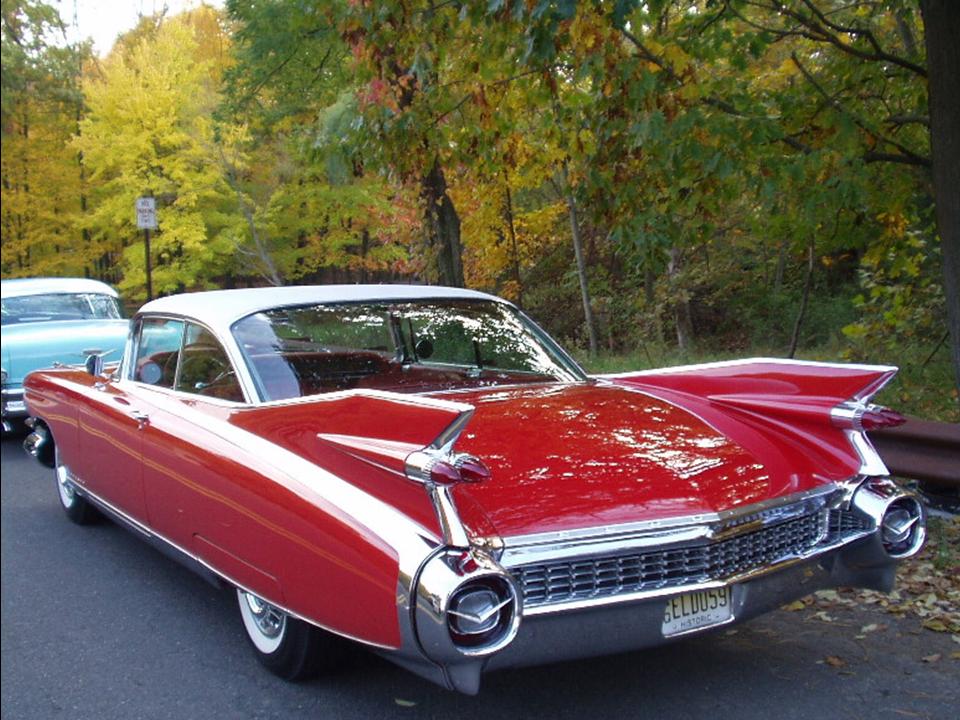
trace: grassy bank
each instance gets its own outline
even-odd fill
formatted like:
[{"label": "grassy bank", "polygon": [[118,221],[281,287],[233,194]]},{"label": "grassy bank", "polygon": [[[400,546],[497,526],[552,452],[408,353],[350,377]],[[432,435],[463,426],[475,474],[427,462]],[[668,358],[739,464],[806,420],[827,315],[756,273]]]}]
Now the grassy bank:
[{"label": "grassy bank", "polygon": [[[901,371],[874,400],[909,415],[946,422],[960,422],[960,405],[947,352],[943,350],[930,359],[929,354],[906,349],[896,357],[871,358],[868,362],[898,366]],[[577,353],[576,358],[589,373],[610,373],[751,357],[782,357],[782,350],[772,351],[768,348],[756,347],[740,352],[701,350],[682,354],[675,348],[650,344],[630,354],[601,354],[592,359],[585,353]],[[825,347],[798,353],[798,359],[837,362],[849,360],[839,348]]]}]

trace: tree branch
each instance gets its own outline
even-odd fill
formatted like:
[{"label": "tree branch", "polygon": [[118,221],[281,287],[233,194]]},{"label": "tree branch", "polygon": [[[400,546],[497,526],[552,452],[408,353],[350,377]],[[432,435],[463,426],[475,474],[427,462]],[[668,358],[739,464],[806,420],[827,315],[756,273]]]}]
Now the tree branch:
[{"label": "tree branch", "polygon": [[[922,77],[927,78],[927,69],[906,59],[885,51],[870,30],[856,27],[845,27],[831,21],[809,0],[800,0],[813,14],[812,18],[788,7],[778,0],[771,0],[770,6],[754,2],[750,4],[776,12],[784,16],[791,18],[801,25],[807,32],[793,31],[814,41],[829,43],[844,53],[870,61],[886,61],[908,70]],[[836,33],[840,33],[864,38],[874,51],[869,52],[843,42]]]},{"label": "tree branch", "polygon": [[[814,88],[821,95],[827,100],[834,109],[848,116],[864,132],[880,141],[890,145],[900,151],[899,157],[910,158],[913,164],[930,167],[930,158],[917,154],[902,144],[882,134],[869,126],[861,119],[853,113],[849,111],[837,100],[829,95],[812,74],[801,62],[795,51],[791,55],[791,59],[804,77]],[[878,158],[885,154],[877,153]]]}]

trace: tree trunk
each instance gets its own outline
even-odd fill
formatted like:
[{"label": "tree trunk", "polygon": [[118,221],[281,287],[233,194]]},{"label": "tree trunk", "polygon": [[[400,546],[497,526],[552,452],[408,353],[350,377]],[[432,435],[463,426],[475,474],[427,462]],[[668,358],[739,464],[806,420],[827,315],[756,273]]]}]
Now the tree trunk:
[{"label": "tree trunk", "polygon": [[[679,349],[685,353],[691,348],[693,340],[693,333],[692,318],[689,301],[685,299],[677,299],[673,305],[673,312]],[[669,249],[668,274],[672,285],[676,284],[682,263],[681,250],[674,246]]]},{"label": "tree trunk", "polygon": [[778,247],[777,263],[774,278],[774,291],[778,296],[782,290],[784,275],[786,260],[786,243],[782,241],[781,242]]},{"label": "tree trunk", "polygon": [[791,337],[791,341],[788,353],[788,358],[794,358],[798,346],[800,333],[807,308],[810,294],[815,263],[815,242],[812,237],[808,249],[808,258],[807,267],[801,301],[797,316],[794,325]]},{"label": "tree trunk", "polygon": [[957,386],[960,390],[960,123],[960,81],[960,17],[955,0],[921,0],[920,4],[924,25],[927,54],[932,168],[937,223],[941,244],[948,329],[952,347],[952,358]]},{"label": "tree trunk", "polygon": [[435,250],[436,276],[440,284],[456,287],[464,287],[460,234],[460,220],[455,208],[447,192],[447,186],[444,174],[439,162],[435,160],[430,171],[422,179],[421,191],[425,206],[425,224],[428,234],[428,244]]},{"label": "tree trunk", "polygon": [[523,305],[523,288],[520,273],[520,265],[518,247],[513,210],[512,196],[509,184],[509,180],[506,169],[504,169],[505,199],[504,214],[511,243],[512,263],[512,269],[513,279],[516,285],[517,297],[516,303],[518,307],[522,309]]},{"label": "tree trunk", "polygon": [[235,165],[228,161],[224,152],[220,148],[219,153],[226,180],[236,194],[238,205],[247,223],[253,245],[253,251],[247,251],[239,243],[235,243],[235,248],[243,255],[252,259],[255,271],[265,280],[273,286],[283,286],[283,280],[274,261],[267,245],[261,237],[255,222],[253,209],[248,204],[240,186],[238,174]]},{"label": "tree trunk", "polygon": [[562,168],[564,187],[565,201],[567,205],[579,282],[590,351],[591,356],[596,356],[598,349],[598,345],[595,324],[590,297],[584,257],[582,239],[575,197],[569,185],[566,164]]},{"label": "tree trunk", "polygon": [[649,311],[653,308],[655,301],[655,288],[656,276],[650,264],[649,256],[644,268],[644,295],[646,306]]}]

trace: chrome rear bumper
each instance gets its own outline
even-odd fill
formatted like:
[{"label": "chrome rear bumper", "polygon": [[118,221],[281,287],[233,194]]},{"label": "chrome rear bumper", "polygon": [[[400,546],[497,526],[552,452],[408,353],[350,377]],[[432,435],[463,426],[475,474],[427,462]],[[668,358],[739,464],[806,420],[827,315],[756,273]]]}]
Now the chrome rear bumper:
[{"label": "chrome rear bumper", "polygon": [[[433,614],[417,615],[416,627],[427,664],[400,663],[446,687],[470,694],[478,692],[483,671],[548,663],[637,650],[742,622],[822,589],[846,586],[891,591],[897,562],[918,552],[925,538],[923,506],[913,496],[884,478],[861,478],[854,483],[774,504],[744,508],[734,516],[674,523],[668,528],[629,528],[629,535],[577,537],[530,544],[519,549],[507,547],[497,560],[519,591],[520,623],[511,641],[483,657],[431,652],[426,630],[442,634],[448,623],[441,601]],[[700,614],[687,625],[664,622],[668,606],[683,596],[695,606],[700,598],[717,598],[719,593],[729,600],[730,615],[707,620]],[[729,564],[727,554],[742,552],[752,562]],[[434,601],[443,593],[423,592],[419,594]],[[525,576],[536,567],[533,581]],[[673,555],[678,546],[685,553]]]},{"label": "chrome rear bumper", "polygon": [[522,630],[512,644],[502,652],[492,657],[484,670],[527,666],[620,653],[651,647],[730,626],[768,612],[819,590],[837,586],[831,573],[818,562],[809,562],[733,585],[732,619],[721,624],[672,637],[663,637],[662,628],[667,604],[680,593],[675,592],[658,598],[612,606],[593,607],[569,612],[524,617]]}]

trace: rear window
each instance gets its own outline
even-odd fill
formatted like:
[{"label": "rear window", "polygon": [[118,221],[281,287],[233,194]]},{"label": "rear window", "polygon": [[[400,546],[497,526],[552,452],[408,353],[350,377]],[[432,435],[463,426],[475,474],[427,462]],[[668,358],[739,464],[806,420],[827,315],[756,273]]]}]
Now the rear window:
[{"label": "rear window", "polygon": [[268,401],[357,388],[366,388],[405,392],[419,392],[503,384],[556,381],[574,381],[582,379],[578,369],[526,319],[509,306],[491,301],[455,300],[428,300],[397,303],[382,302],[290,307],[261,312],[238,321],[233,327],[234,336],[246,359],[261,396]]}]

